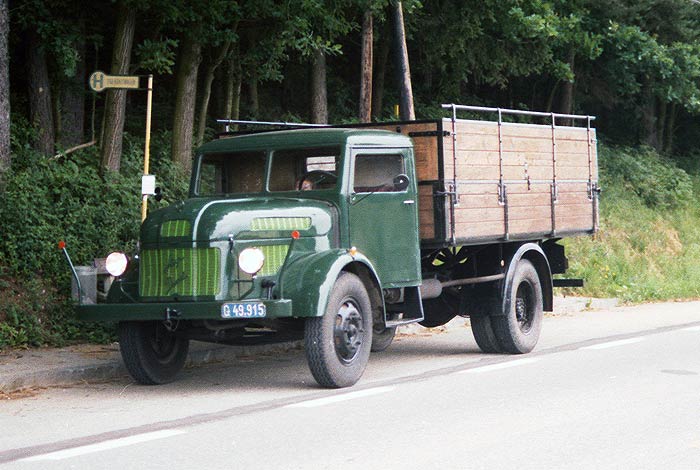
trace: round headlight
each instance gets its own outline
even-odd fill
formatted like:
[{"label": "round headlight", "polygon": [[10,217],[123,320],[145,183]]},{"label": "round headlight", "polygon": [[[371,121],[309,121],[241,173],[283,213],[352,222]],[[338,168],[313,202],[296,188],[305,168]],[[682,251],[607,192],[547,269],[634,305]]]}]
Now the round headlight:
[{"label": "round headlight", "polygon": [[105,267],[108,272],[113,276],[117,277],[122,275],[125,271],[127,267],[128,263],[128,258],[124,253],[118,252],[114,252],[107,256],[105,263]]},{"label": "round headlight", "polygon": [[263,266],[265,257],[262,251],[258,248],[253,247],[251,248],[246,248],[239,254],[238,261],[240,269],[246,273],[252,275],[256,274]]}]

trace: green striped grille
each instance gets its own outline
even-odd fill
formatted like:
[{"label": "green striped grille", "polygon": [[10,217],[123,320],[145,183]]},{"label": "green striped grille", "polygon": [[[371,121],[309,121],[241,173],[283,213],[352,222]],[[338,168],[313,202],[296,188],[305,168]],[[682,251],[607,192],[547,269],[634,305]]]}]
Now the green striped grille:
[{"label": "green striped grille", "polygon": [[255,231],[270,230],[308,230],[311,226],[311,217],[267,217],[265,218],[254,218],[251,224],[251,230]]},{"label": "green striped grille", "polygon": [[208,296],[217,295],[220,290],[220,274],[221,258],[219,250],[215,248],[187,248],[181,249],[170,248],[162,249],[143,250],[141,254],[140,271],[140,293],[141,297],[202,296]]},{"label": "green striped grille", "polygon": [[263,276],[276,274],[281,268],[287,255],[289,247],[288,245],[269,245],[259,247],[262,251],[265,257],[265,262],[259,274]]},{"label": "green striped grille", "polygon": [[161,225],[160,234],[163,237],[178,237],[189,236],[191,232],[191,223],[187,220],[170,220],[172,221],[167,221]]}]

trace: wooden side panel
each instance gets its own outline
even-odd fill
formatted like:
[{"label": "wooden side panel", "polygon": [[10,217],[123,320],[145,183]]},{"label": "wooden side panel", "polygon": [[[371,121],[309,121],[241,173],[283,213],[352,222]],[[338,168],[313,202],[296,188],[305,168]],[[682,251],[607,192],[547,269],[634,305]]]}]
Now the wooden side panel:
[{"label": "wooden side panel", "polygon": [[[560,127],[504,123],[499,131],[498,123],[481,121],[456,121],[456,147],[451,136],[443,138],[446,184],[456,178],[459,203],[455,208],[454,215],[455,238],[464,241],[488,238],[498,239],[550,235],[560,232],[585,232],[593,229],[593,201],[589,199],[588,180],[598,182],[595,129]],[[505,199],[499,201],[499,181],[503,181],[505,188]],[[553,186],[556,181],[557,199],[553,204]],[[444,129],[452,129],[451,120],[443,122]]]},{"label": "wooden side panel", "polygon": [[420,239],[436,239],[435,226],[435,213],[433,191],[433,185],[418,185],[419,195],[418,205],[419,213],[420,235]]}]

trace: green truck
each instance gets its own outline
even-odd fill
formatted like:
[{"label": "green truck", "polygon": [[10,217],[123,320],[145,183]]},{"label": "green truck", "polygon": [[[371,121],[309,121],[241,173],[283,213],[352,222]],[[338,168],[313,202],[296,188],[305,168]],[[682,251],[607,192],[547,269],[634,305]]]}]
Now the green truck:
[{"label": "green truck", "polygon": [[[553,278],[567,269],[564,247],[556,242],[566,236],[595,233],[598,223],[598,184],[595,130],[591,125],[592,117],[448,105],[453,116],[443,119],[316,128],[293,125],[259,131],[225,133],[199,148],[195,154],[188,198],[152,212],[142,224],[137,254],[111,253],[106,259],[106,276],[74,272],[78,315],[84,321],[118,322],[120,350],[128,371],[139,384],[159,384],[172,381],[185,363],[190,340],[243,344],[304,339],[307,362],[316,381],[323,387],[350,387],[360,379],[372,351],[382,351],[390,345],[398,326],[416,322],[428,328],[442,325],[458,315],[469,317],[475,341],[484,353],[529,353],[538,341],[544,312],[553,309],[553,285],[576,285],[578,280]],[[474,114],[492,113],[494,120],[475,120]],[[518,123],[524,119],[548,121],[544,124]]]}]

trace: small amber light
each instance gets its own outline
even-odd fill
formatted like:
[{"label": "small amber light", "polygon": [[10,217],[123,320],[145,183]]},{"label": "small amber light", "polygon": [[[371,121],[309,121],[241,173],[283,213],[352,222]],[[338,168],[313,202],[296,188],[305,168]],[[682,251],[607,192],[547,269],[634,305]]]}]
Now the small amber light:
[{"label": "small amber light", "polygon": [[63,241],[59,241],[58,243],[58,247],[60,251],[61,250],[65,249],[66,245],[67,244]]},{"label": "small amber light", "polygon": [[296,240],[300,238],[300,232],[297,230],[295,230],[291,232],[291,237]]},{"label": "small amber light", "polygon": [[350,248],[348,252],[349,252],[350,255],[354,257],[358,252],[357,248],[353,246],[353,247]]}]

